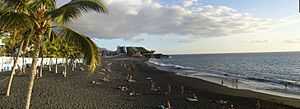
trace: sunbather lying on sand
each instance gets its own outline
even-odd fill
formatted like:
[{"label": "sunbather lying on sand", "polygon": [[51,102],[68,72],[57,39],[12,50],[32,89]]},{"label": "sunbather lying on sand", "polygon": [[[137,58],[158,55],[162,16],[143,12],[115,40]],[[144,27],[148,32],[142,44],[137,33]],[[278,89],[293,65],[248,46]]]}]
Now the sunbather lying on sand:
[{"label": "sunbather lying on sand", "polygon": [[101,84],[101,82],[92,81],[93,84]]},{"label": "sunbather lying on sand", "polygon": [[217,100],[216,103],[221,104],[227,104],[228,102],[228,101],[220,99],[221,100]]},{"label": "sunbather lying on sand", "polygon": [[104,81],[110,81],[105,77],[101,80]]},{"label": "sunbather lying on sand", "polygon": [[128,87],[126,86],[120,86],[117,88],[123,91],[127,91],[128,89]]},{"label": "sunbather lying on sand", "polygon": [[109,74],[107,74],[106,77],[105,77],[101,80],[105,81],[109,81]]},{"label": "sunbather lying on sand", "polygon": [[193,97],[189,98],[186,98],[187,101],[193,102],[197,102],[198,100],[198,98],[195,94],[194,92]]},{"label": "sunbather lying on sand", "polygon": [[133,91],[128,94],[130,95],[132,96],[133,95],[142,95],[139,93],[137,93]]}]

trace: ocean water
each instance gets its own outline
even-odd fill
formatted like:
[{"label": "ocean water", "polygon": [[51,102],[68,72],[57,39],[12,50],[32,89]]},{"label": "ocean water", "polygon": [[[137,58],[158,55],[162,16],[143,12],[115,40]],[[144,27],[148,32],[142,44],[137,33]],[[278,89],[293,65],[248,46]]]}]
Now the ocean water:
[{"label": "ocean water", "polygon": [[[288,97],[296,98],[300,99],[300,52],[284,52],[280,53],[252,53],[230,54],[209,54],[187,55],[171,55],[172,58],[166,59],[150,59],[149,63],[157,67],[158,67],[174,71],[176,71],[178,75],[187,76],[202,79],[213,82],[221,84],[221,81],[223,81],[225,86],[233,88],[244,89],[250,90],[276,95]],[[235,78],[238,79],[238,83],[233,82]],[[289,84],[287,88],[283,84]]]}]

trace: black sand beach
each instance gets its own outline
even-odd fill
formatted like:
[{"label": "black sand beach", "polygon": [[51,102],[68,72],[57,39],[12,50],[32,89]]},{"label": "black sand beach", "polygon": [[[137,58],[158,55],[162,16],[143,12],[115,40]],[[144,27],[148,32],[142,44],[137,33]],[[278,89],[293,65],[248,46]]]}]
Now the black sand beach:
[{"label": "black sand beach", "polygon": [[[164,103],[168,100],[171,102],[171,106],[176,109],[227,109],[231,104],[235,106],[235,109],[255,109],[257,100],[259,100],[261,105],[261,109],[291,109],[300,108],[300,100],[280,97],[244,90],[237,90],[224,87],[220,85],[197,79],[179,76],[171,72],[161,71],[151,67],[149,67],[144,63],[145,59],[141,58],[115,58],[111,59],[104,59],[102,66],[98,67],[94,74],[90,74],[87,70],[82,71],[78,68],[72,72],[70,67],[66,78],[61,73],[55,74],[54,71],[50,72],[45,66],[44,73],[44,77],[36,79],[32,97],[31,108],[36,108],[40,109],[45,108],[71,108],[106,109],[155,109],[160,105]],[[17,74],[13,80],[12,93],[10,97],[4,97],[6,86],[8,81],[0,82],[0,88],[1,97],[0,100],[0,108],[6,109],[9,108],[23,108],[25,103],[25,97],[27,89],[28,74],[18,76]],[[150,76],[157,86],[161,87],[161,91],[155,92],[150,90],[150,81],[145,78]],[[191,97],[194,92],[199,99],[199,102],[186,102],[185,97]],[[126,81],[126,75],[131,74],[136,82],[130,83]],[[102,70],[110,62],[112,63],[111,68],[111,72]],[[120,63],[125,63],[130,64],[133,68],[129,70],[123,67]],[[0,73],[0,80],[2,80],[9,76],[9,73]],[[117,88],[120,86],[128,86],[129,91],[122,91]],[[163,94],[168,90],[168,85],[171,85],[171,94],[167,95]],[[216,101],[221,100],[221,99],[229,102],[223,105],[217,103]],[[107,74],[109,74],[108,82],[100,80]],[[180,89],[183,84],[185,90],[183,94],[181,94]],[[135,94],[130,95],[134,90]],[[60,70],[63,68],[60,65]],[[86,69],[88,67],[82,66]]]}]

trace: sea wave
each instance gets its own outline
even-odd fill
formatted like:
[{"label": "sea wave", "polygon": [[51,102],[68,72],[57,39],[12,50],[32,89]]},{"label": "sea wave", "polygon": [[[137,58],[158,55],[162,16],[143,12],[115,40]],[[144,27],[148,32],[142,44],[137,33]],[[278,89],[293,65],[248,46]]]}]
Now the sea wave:
[{"label": "sea wave", "polygon": [[147,62],[154,64],[158,66],[166,67],[170,67],[175,69],[190,70],[194,70],[194,68],[185,66],[177,65],[176,64],[164,63],[157,61],[157,59],[151,59]]}]

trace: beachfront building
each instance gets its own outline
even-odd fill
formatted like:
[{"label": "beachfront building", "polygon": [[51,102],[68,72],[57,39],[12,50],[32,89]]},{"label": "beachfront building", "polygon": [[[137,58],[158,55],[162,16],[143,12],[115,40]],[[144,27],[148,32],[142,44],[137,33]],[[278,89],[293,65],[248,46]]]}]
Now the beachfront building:
[{"label": "beachfront building", "polygon": [[117,53],[122,54],[127,54],[127,51],[125,46],[117,46]]}]

